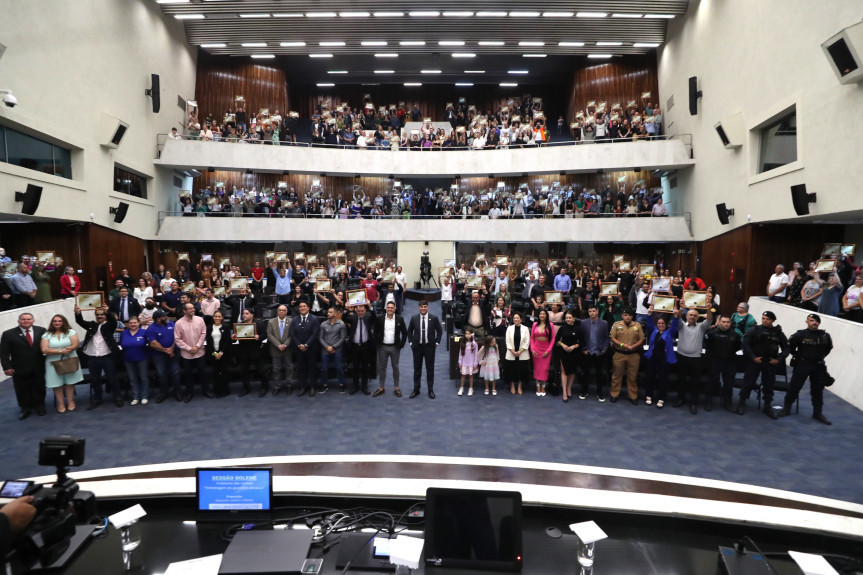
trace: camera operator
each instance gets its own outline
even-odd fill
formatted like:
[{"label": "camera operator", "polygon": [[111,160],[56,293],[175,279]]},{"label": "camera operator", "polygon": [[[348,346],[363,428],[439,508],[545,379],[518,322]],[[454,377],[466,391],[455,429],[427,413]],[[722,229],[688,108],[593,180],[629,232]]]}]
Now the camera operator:
[{"label": "camera operator", "polygon": [[16,499],[7,504],[0,509],[0,562],[4,561],[10,550],[13,537],[21,533],[32,521],[36,514],[36,508],[31,504],[33,497],[28,495]]}]

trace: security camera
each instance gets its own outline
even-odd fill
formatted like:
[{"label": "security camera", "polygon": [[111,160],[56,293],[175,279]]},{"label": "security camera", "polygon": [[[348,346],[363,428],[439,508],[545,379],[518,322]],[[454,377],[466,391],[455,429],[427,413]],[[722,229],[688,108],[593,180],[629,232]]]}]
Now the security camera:
[{"label": "security camera", "polygon": [[4,90],[0,89],[0,94],[3,94],[3,101],[6,106],[12,108],[16,106],[18,102],[16,97],[12,94],[11,90]]}]

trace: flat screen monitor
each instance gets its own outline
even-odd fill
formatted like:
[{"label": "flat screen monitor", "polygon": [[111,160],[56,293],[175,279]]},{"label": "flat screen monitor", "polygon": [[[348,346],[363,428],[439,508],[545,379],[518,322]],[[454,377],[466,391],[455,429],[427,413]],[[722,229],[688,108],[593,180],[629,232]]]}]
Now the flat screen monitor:
[{"label": "flat screen monitor", "polygon": [[198,512],[224,513],[269,512],[272,508],[272,468],[198,468],[196,474],[196,488]]},{"label": "flat screen monitor", "polygon": [[522,567],[522,503],[521,494],[517,492],[435,488],[429,488],[426,495],[425,562],[426,567],[433,567],[503,571],[520,571]]}]

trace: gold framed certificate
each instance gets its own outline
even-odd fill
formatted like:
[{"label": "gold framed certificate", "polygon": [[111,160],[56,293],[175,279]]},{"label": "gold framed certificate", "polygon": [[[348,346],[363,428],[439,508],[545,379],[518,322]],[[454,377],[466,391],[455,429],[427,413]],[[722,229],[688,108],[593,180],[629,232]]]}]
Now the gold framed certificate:
[{"label": "gold framed certificate", "polygon": [[381,281],[383,282],[392,283],[396,281],[396,276],[395,272],[384,272],[381,276]]},{"label": "gold framed certificate", "polygon": [[212,206],[216,204],[218,202],[218,198],[216,197],[210,197],[208,198],[207,199],[207,204],[208,206]]},{"label": "gold framed certificate", "polygon": [[4,268],[6,275],[13,275],[17,273],[17,269],[19,262],[15,261],[5,263]]},{"label": "gold framed certificate", "polygon": [[274,261],[279,262],[287,262],[288,260],[288,253],[286,252],[274,252],[274,258],[273,256]]},{"label": "gold framed certificate", "polygon": [[310,277],[316,279],[316,280],[321,279],[327,279],[327,269],[323,267],[314,267],[311,271]]},{"label": "gold framed certificate", "polygon": [[316,287],[319,292],[330,291],[332,290],[332,281],[329,279],[320,279],[316,281]]},{"label": "gold framed certificate", "polygon": [[104,305],[104,292],[99,291],[97,292],[79,292],[76,296],[76,305],[81,310],[90,310],[101,309]]},{"label": "gold framed certificate", "polygon": [[563,304],[563,295],[561,291],[546,291],[544,295],[545,297],[545,302],[548,304]]},{"label": "gold framed certificate", "polygon": [[632,265],[631,261],[620,261],[619,264],[619,270],[622,271],[631,271],[632,269]]},{"label": "gold framed certificate", "polygon": [[651,280],[652,284],[652,290],[656,292],[671,292],[671,278],[655,278]]},{"label": "gold framed certificate", "polygon": [[708,309],[708,300],[706,291],[684,291],[683,294],[684,307],[688,308],[703,309]]},{"label": "gold framed certificate", "polygon": [[328,250],[327,255],[328,258],[333,258],[337,257],[337,251],[335,250]]},{"label": "gold framed certificate", "polygon": [[366,305],[367,302],[366,297],[367,295],[365,290],[352,290],[347,292],[347,306],[357,306]]},{"label": "gold framed certificate", "polygon": [[501,266],[508,266],[509,264],[509,257],[505,255],[497,255],[495,259],[496,265]]},{"label": "gold framed certificate", "polygon": [[492,277],[496,276],[496,270],[495,266],[487,265],[482,267],[482,275],[486,277]]},{"label": "gold framed certificate", "polygon": [[355,259],[355,263],[366,263],[367,259],[366,256],[362,255],[358,255]]},{"label": "gold framed certificate", "polygon": [[54,264],[56,260],[56,256],[54,251],[36,251],[36,260],[41,263],[47,263]]},{"label": "gold framed certificate", "polygon": [[606,296],[610,295],[615,296],[619,295],[619,282],[600,282],[600,296]]},{"label": "gold framed certificate", "polygon": [[275,258],[275,251],[265,251],[265,259],[272,260],[276,259]]},{"label": "gold framed certificate", "polygon": [[483,284],[483,276],[469,276],[466,281],[465,288],[471,288],[480,289]]},{"label": "gold framed certificate", "polygon": [[655,312],[670,313],[674,312],[677,299],[673,296],[656,294],[653,298],[653,309]]},{"label": "gold framed certificate", "polygon": [[193,292],[196,290],[194,282],[184,282],[181,286],[181,291],[186,293]]},{"label": "gold framed certificate", "polygon": [[840,246],[840,254],[844,256],[852,256],[855,254],[856,244],[844,244]]},{"label": "gold framed certificate", "polygon": [[439,267],[439,277],[449,277],[451,268],[446,266],[442,266],[444,267]]},{"label": "gold framed certificate", "polygon": [[318,264],[318,256],[315,254],[310,254],[307,256],[306,263],[309,264]]},{"label": "gold framed certificate", "polygon": [[220,257],[218,261],[219,261],[219,266],[220,268],[229,267],[231,266],[231,261],[229,257]]},{"label": "gold framed certificate", "polygon": [[539,262],[537,261],[528,261],[527,264],[527,269],[530,270],[538,270],[539,268]]},{"label": "gold framed certificate", "polygon": [[336,250],[336,257],[340,258],[344,258],[347,257],[346,254],[346,250],[342,250],[344,249],[340,250]]},{"label": "gold framed certificate", "polygon": [[476,253],[475,260],[484,262],[487,261],[486,258],[486,254],[484,253]]},{"label": "gold framed certificate", "polygon": [[229,288],[232,292],[235,291],[244,291],[248,289],[249,277],[238,276],[229,279]]},{"label": "gold framed certificate", "polygon": [[212,289],[214,296],[226,296],[226,288],[223,286],[217,286]]},{"label": "gold framed certificate", "polygon": [[293,256],[294,258],[295,263],[298,261],[303,260],[304,262],[305,258],[305,253],[303,252],[294,252]]},{"label": "gold framed certificate", "polygon": [[836,264],[836,260],[832,259],[819,259],[816,263],[815,271],[820,273],[823,272],[832,272],[835,268]]},{"label": "gold framed certificate", "polygon": [[624,261],[625,261],[625,255],[623,254],[614,254],[612,259],[612,263],[620,263]]},{"label": "gold framed certificate", "polygon": [[201,262],[213,262],[213,255],[208,253],[202,253],[201,256]]},{"label": "gold framed certificate", "polygon": [[452,258],[454,259],[445,259],[442,265],[448,268],[455,268],[456,266],[456,259]]},{"label": "gold framed certificate", "polygon": [[249,323],[233,323],[233,332],[238,340],[248,340],[255,339],[257,334],[257,328],[256,323],[253,322]]},{"label": "gold framed certificate", "polygon": [[656,275],[655,270],[655,264],[639,264],[638,267],[639,274],[643,276],[651,276]]},{"label": "gold framed certificate", "polygon": [[178,251],[177,256],[178,261],[182,261],[191,262],[189,252],[179,252]]},{"label": "gold framed certificate", "polygon": [[347,265],[345,264],[337,264],[334,268],[335,273],[347,273]]}]

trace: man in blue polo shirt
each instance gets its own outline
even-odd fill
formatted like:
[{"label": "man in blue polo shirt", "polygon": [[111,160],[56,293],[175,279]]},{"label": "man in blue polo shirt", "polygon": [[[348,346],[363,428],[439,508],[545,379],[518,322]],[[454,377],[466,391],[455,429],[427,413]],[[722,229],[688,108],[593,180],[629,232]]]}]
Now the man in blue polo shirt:
[{"label": "man in blue polo shirt", "polygon": [[561,291],[564,295],[568,295],[572,288],[571,278],[565,273],[565,268],[561,267],[558,275],[554,279],[554,289],[557,291]]},{"label": "man in blue polo shirt", "polygon": [[174,322],[168,320],[167,314],[161,310],[157,310],[153,315],[154,322],[146,331],[146,338],[150,351],[150,355],[156,370],[160,388],[160,393],[155,402],[160,403],[164,401],[171,390],[178,402],[183,400],[180,391],[180,353],[175,349],[174,336]]},{"label": "man in blue polo shirt", "polygon": [[170,291],[163,292],[161,296],[161,308],[166,314],[175,318],[182,316],[182,312],[178,310],[182,293],[179,289],[179,284],[175,281],[173,281],[170,287]]}]

